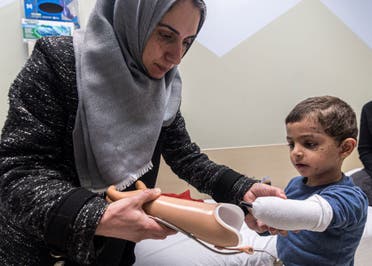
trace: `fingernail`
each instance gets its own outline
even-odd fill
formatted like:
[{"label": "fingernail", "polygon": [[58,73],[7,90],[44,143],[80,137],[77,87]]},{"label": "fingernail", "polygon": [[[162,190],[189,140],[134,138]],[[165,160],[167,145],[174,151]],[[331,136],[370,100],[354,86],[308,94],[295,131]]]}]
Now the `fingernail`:
[{"label": "fingernail", "polygon": [[158,194],[162,193],[161,192],[161,189],[159,188],[154,188],[154,191]]}]

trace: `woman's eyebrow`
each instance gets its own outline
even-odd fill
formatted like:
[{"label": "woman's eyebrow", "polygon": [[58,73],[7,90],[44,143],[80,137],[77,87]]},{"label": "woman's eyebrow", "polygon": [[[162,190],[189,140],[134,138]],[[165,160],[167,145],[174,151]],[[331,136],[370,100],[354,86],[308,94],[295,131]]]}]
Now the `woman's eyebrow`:
[{"label": "woman's eyebrow", "polygon": [[159,26],[165,27],[172,31],[178,35],[179,35],[179,32],[171,26],[170,25],[159,22],[158,25]]},{"label": "woman's eyebrow", "polygon": [[[171,26],[170,25],[159,22],[158,25],[159,26],[168,28],[170,30],[178,35],[180,35],[180,34],[176,29]],[[190,38],[194,38],[197,36],[195,35],[191,35],[187,37],[187,39]]]}]

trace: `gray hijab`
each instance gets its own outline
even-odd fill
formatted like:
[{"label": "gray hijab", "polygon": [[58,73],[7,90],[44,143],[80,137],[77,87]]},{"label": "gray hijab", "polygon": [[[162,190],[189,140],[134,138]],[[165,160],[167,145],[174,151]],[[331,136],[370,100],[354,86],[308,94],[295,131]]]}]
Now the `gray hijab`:
[{"label": "gray hijab", "polygon": [[76,166],[80,181],[82,186],[93,191],[102,191],[110,185],[116,185],[118,189],[125,189],[152,168],[151,159],[162,127],[170,124],[174,119],[180,105],[181,97],[181,80],[177,69],[173,68],[160,80],[152,79],[147,76],[141,58],[147,40],[158,23],[176,0],[98,0],[89,20],[88,25],[85,31],[77,30],[74,35],[74,46],[76,59],[77,83],[79,102],[73,137]]}]

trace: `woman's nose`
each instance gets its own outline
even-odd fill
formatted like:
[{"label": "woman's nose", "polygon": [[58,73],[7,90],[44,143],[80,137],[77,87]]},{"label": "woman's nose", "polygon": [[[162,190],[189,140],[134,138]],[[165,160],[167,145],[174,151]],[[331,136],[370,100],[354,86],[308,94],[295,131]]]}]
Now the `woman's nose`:
[{"label": "woman's nose", "polygon": [[176,65],[180,64],[184,52],[184,48],[182,44],[183,43],[174,43],[167,52],[166,55],[166,59],[172,64]]}]

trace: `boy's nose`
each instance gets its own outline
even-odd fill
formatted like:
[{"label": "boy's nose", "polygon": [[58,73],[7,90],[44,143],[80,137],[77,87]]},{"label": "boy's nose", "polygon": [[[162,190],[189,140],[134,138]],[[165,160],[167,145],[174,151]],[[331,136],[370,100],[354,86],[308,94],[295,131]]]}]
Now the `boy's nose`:
[{"label": "boy's nose", "polygon": [[293,156],[295,156],[297,158],[301,158],[303,155],[302,149],[298,148],[295,147],[292,151]]}]

